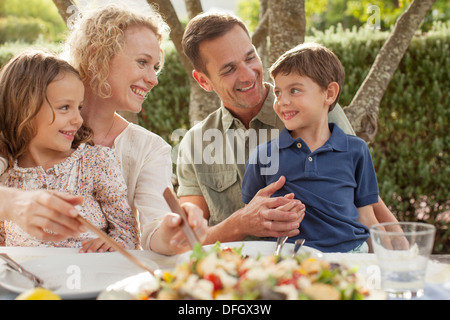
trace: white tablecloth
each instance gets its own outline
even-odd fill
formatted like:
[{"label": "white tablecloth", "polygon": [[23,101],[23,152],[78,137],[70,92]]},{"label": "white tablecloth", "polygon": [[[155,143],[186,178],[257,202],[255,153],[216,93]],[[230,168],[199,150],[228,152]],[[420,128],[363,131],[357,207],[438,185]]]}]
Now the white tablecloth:
[{"label": "white tablecloth", "polygon": [[[375,254],[365,254],[331,253],[323,254],[327,260],[339,262],[351,266],[358,266],[358,272],[364,276],[367,280],[367,286],[370,288],[381,289],[380,276],[380,270],[378,266]],[[442,300],[440,299],[450,300],[450,264],[442,263],[430,259],[427,266],[426,279],[425,296],[421,299],[434,300]]]}]

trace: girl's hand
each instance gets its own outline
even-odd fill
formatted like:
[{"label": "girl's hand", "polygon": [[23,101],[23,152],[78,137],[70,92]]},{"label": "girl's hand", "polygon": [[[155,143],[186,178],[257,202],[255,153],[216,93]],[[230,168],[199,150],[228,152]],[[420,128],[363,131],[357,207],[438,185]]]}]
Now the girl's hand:
[{"label": "girl's hand", "polygon": [[110,252],[114,251],[114,249],[109,245],[99,238],[95,239],[94,239],[83,241],[82,243],[82,247],[79,252],[80,253],[89,253],[98,252],[100,253],[109,251]]}]

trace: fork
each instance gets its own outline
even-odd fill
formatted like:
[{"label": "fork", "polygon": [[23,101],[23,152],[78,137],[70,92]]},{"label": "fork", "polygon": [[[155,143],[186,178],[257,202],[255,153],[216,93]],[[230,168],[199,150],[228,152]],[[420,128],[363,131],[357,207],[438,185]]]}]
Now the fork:
[{"label": "fork", "polygon": [[295,257],[297,253],[303,245],[305,243],[305,239],[301,238],[303,239],[298,239],[295,241],[294,248],[293,252],[292,257]]},{"label": "fork", "polygon": [[0,253],[0,258],[5,261],[7,266],[29,279],[33,282],[34,287],[44,287],[44,281],[39,277],[32,273],[28,271],[24,268],[18,263],[11,258],[5,253]]},{"label": "fork", "polygon": [[275,253],[276,256],[279,256],[281,252],[281,250],[286,241],[287,241],[288,237],[286,236],[281,236],[277,238],[277,243]]}]

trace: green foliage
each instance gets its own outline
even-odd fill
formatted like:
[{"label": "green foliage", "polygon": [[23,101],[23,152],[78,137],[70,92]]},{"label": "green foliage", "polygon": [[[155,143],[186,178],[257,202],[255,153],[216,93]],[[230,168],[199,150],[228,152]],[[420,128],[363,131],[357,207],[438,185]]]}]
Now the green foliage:
[{"label": "green foliage", "polygon": [[[0,43],[15,41],[33,42],[40,38],[44,38],[44,36],[49,34],[49,29],[47,24],[40,19],[34,18],[26,18],[9,16],[5,18],[0,18]],[[46,40],[50,40],[47,36]]]},{"label": "green foliage", "polygon": [[[405,11],[413,0],[360,0],[356,1],[350,0],[306,0],[305,5],[306,19],[308,34],[312,29],[325,30],[340,23],[347,29],[358,27],[372,23],[376,14],[379,21],[381,30],[388,30],[393,26],[400,15]],[[259,0],[240,0],[238,3],[238,15],[248,24],[249,30],[254,31],[259,21]],[[437,0],[433,6],[431,11],[427,14],[421,27],[424,31],[429,30],[434,22],[439,21],[447,21],[450,17],[450,5],[448,0]],[[375,11],[372,6],[377,6]]]},{"label": "green foliage", "polygon": [[258,0],[248,0],[244,1],[239,1],[237,5],[237,15],[242,18],[242,19],[248,28],[250,32],[254,32],[258,24],[259,20],[260,5],[260,1]]},{"label": "green foliage", "polygon": [[21,52],[28,49],[40,49],[50,51],[57,53],[61,52],[63,48],[60,44],[57,43],[41,41],[40,40],[33,43],[27,43],[22,41],[10,42],[5,43],[0,46],[0,66],[2,66],[8,62],[12,57]]},{"label": "green foliage", "polygon": [[52,0],[0,0],[0,43],[19,40],[27,42],[32,42],[40,38],[51,41],[58,41],[63,39],[67,28],[57,9]]},{"label": "green foliage", "polygon": [[359,23],[361,25],[365,24],[369,19],[369,17],[375,13],[375,11],[371,10],[371,6],[375,6],[379,11],[380,27],[384,28],[388,28],[394,24],[397,19],[406,9],[410,4],[413,0],[388,1],[376,0],[363,0],[359,1],[348,1],[345,10],[345,16],[354,17]]}]

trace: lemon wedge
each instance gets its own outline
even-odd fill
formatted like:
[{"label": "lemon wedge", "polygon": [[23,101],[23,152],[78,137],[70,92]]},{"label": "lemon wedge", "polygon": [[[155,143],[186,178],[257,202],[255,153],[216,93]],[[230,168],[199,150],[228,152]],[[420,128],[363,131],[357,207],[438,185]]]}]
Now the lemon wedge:
[{"label": "lemon wedge", "polygon": [[61,300],[61,298],[50,290],[44,288],[38,287],[24,292],[17,296],[16,300]]}]

